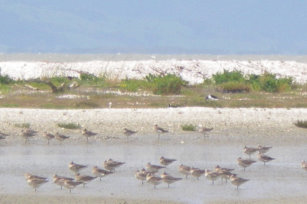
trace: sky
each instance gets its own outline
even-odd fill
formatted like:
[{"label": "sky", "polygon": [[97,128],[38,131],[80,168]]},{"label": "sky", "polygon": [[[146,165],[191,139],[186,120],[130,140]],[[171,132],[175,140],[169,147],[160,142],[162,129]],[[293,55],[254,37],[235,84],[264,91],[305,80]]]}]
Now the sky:
[{"label": "sky", "polygon": [[228,55],[239,54],[256,54],[307,55],[307,0],[160,0],[54,0],[50,1],[44,0],[0,0],[0,53],[117,53],[140,54],[223,54]]}]

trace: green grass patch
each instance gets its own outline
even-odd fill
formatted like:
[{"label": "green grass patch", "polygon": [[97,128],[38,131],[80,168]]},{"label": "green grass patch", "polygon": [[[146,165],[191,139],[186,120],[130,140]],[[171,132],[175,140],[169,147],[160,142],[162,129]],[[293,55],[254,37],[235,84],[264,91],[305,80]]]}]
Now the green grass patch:
[{"label": "green grass patch", "polygon": [[185,125],[181,125],[182,130],[185,131],[196,131],[196,125],[190,124],[183,124]]},{"label": "green grass patch", "polygon": [[57,123],[58,127],[66,129],[79,129],[82,127],[78,124],[74,123],[58,123],[58,125]]},{"label": "green grass patch", "polygon": [[15,127],[22,128],[30,128],[30,124],[28,123],[17,123],[19,124],[14,124]]},{"label": "green grass patch", "polygon": [[154,94],[163,95],[176,94],[180,94],[182,86],[187,84],[187,82],[186,82],[179,77],[175,75],[171,74],[168,74],[164,76],[156,76],[149,74],[146,78],[149,83],[151,83],[152,90]]},{"label": "green grass patch", "polygon": [[77,108],[98,108],[99,106],[100,105],[90,101],[80,101],[82,102],[78,102],[73,105]]},{"label": "green grass patch", "polygon": [[146,90],[150,89],[150,87],[149,83],[145,80],[129,79],[124,79],[126,80],[122,80],[119,85],[120,89],[132,92],[135,92],[141,89]]},{"label": "green grass patch", "polygon": [[298,127],[303,128],[307,128],[307,121],[301,120],[299,120],[294,124]]}]

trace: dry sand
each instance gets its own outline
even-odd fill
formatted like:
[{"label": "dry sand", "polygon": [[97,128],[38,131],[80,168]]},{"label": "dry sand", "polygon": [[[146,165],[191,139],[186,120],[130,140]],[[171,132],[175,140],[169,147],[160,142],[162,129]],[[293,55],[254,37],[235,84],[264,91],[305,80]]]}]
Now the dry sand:
[{"label": "dry sand", "polygon": [[[97,109],[75,110],[59,110],[7,108],[0,109],[0,131],[10,133],[13,135],[20,135],[21,129],[16,127],[16,124],[29,123],[33,129],[41,131],[61,132],[73,135],[71,142],[80,142],[84,141],[84,137],[78,137],[81,135],[80,130],[65,130],[58,127],[57,123],[77,123],[95,132],[99,133],[95,141],[101,141],[112,137],[121,139],[125,139],[123,132],[123,128],[128,128],[138,130],[140,136],[136,142],[151,142],[152,136],[155,135],[153,125],[157,124],[169,130],[171,134],[168,134],[169,139],[175,143],[180,139],[185,138],[188,143],[190,132],[183,132],[180,125],[187,124],[193,124],[197,126],[210,127],[214,128],[211,134],[211,142],[218,143],[251,143],[286,144],[303,142],[307,142],[306,129],[298,128],[293,124],[298,120],[307,120],[307,109],[276,109],[254,108],[238,108],[234,109],[226,108],[208,108],[194,107],[192,108],[177,108],[155,109]],[[7,140],[15,142],[16,137],[12,137]],[[183,137],[176,137],[179,133]],[[122,140],[113,140],[117,142]],[[36,139],[41,141],[41,138]]]}]

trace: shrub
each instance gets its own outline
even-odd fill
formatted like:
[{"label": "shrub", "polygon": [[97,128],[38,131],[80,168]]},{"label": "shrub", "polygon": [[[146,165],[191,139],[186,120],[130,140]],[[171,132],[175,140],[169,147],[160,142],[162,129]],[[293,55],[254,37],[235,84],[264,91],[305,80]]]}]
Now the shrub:
[{"label": "shrub", "polygon": [[82,84],[97,85],[104,85],[106,81],[105,77],[104,76],[102,77],[98,77],[92,74],[85,73],[81,73],[80,76],[80,81]]},{"label": "shrub", "polygon": [[250,90],[250,86],[245,84],[246,83],[240,82],[226,82],[228,83],[224,83],[219,86],[222,88],[223,92],[230,93],[234,93],[249,92]]},{"label": "shrub", "polygon": [[192,124],[183,124],[185,125],[181,125],[182,130],[185,131],[196,131],[196,126]]},{"label": "shrub", "polygon": [[14,81],[10,78],[8,78],[10,77],[6,75],[4,76],[0,75],[0,84],[9,84],[13,82]]},{"label": "shrub", "polygon": [[78,124],[72,123],[58,123],[58,125],[57,123],[58,127],[68,129],[79,129],[82,127]]},{"label": "shrub", "polygon": [[307,128],[307,121],[299,120],[294,124],[298,127],[305,128]]},{"label": "shrub", "polygon": [[180,78],[175,75],[171,74],[168,74],[164,76],[158,76],[154,77],[151,75],[145,78],[151,83],[152,90],[154,94],[164,95],[171,94],[180,94],[182,86],[186,84],[187,83]]},{"label": "shrub", "polygon": [[292,78],[281,78],[277,79],[275,74],[266,73],[263,75],[261,75],[259,79],[261,90],[268,92],[280,92],[284,91],[291,90],[292,85],[293,81]]},{"label": "shrub", "polygon": [[224,70],[224,72],[222,73],[218,73],[214,75],[213,74],[213,78],[216,84],[220,84],[230,82],[244,82],[245,80],[244,76],[243,76],[242,72],[236,70],[234,71],[230,71]]}]

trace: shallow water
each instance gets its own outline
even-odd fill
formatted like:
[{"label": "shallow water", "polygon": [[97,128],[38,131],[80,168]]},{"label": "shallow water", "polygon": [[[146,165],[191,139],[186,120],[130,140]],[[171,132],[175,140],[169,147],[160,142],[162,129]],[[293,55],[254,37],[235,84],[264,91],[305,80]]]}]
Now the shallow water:
[{"label": "shallow water", "polygon": [[[102,166],[103,161],[109,158],[126,162],[126,164],[119,168],[114,174],[104,178],[100,182],[98,178],[84,188],[80,186],[72,191],[72,195],[87,196],[117,197],[135,199],[156,199],[181,201],[187,203],[202,203],[211,201],[228,199],[235,200],[241,200],[284,197],[291,196],[302,196],[307,195],[307,173],[300,168],[300,162],[305,159],[306,145],[292,146],[276,146],[267,154],[277,159],[264,166],[260,161],[248,168],[244,171],[236,165],[236,160],[239,156],[246,157],[242,152],[242,145],[237,144],[227,145],[197,144],[153,145],[130,144],[104,144],[74,145],[27,145],[1,146],[0,151],[0,180],[2,193],[34,194],[33,189],[28,186],[23,175],[27,172],[48,177],[52,182],[52,175],[56,174],[68,176],[73,176],[68,167],[68,163],[72,161],[83,164],[88,164],[89,168],[83,170],[81,174],[91,174],[91,170],[94,165]],[[147,162],[158,164],[161,155],[167,157],[176,158],[178,161],[169,166],[166,171],[174,176],[183,177],[176,170],[181,163],[195,167],[213,169],[217,164],[234,169],[239,176],[250,179],[250,181],[242,185],[238,191],[230,183],[224,184],[219,180],[213,185],[204,176],[197,180],[191,177],[171,185],[168,189],[166,184],[161,184],[154,190],[152,185],[147,184],[143,185],[133,177],[135,171],[145,166]],[[60,190],[59,186],[49,182],[39,188],[37,194],[46,195],[69,195],[66,189]],[[256,159],[256,154],[251,157]]]}]

